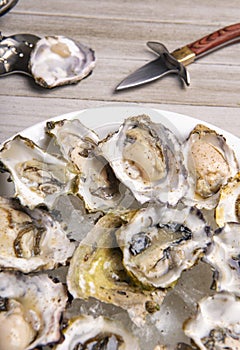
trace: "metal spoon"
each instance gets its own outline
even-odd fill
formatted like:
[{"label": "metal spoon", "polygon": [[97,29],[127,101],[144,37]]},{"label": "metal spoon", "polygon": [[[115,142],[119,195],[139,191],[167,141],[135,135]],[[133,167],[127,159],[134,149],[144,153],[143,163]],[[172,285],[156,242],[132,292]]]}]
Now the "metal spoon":
[{"label": "metal spoon", "polygon": [[0,16],[2,16],[6,13],[13,7],[15,6],[18,1],[19,0],[0,0]]},{"label": "metal spoon", "polygon": [[95,55],[92,49],[82,44],[64,36],[48,36],[41,38],[32,34],[17,34],[7,37],[0,35],[0,77],[14,73],[22,73],[32,77],[37,84],[45,88],[53,88],[53,87],[76,83],[89,75],[95,66]]},{"label": "metal spoon", "polygon": [[31,52],[36,44],[40,39],[39,37],[32,34],[18,34],[7,37],[5,37],[0,34],[0,76],[7,75],[13,73],[22,73],[31,76],[31,72],[29,71],[28,64],[30,57]]}]

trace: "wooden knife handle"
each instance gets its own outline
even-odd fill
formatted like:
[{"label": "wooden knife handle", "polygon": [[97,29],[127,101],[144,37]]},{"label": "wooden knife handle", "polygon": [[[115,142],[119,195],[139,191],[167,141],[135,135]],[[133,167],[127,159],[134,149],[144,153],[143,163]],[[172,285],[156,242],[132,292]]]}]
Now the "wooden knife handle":
[{"label": "wooden knife handle", "polygon": [[220,45],[220,47],[238,37],[240,41],[240,23],[238,23],[223,28],[212,33],[202,38],[187,45],[187,46],[196,56],[203,55],[203,54],[218,48]]}]

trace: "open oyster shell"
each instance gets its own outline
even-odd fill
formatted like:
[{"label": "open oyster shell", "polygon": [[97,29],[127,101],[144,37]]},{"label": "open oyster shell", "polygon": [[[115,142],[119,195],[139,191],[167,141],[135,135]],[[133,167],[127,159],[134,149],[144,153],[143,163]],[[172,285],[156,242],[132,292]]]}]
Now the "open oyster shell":
[{"label": "open oyster shell", "polygon": [[174,349],[172,349],[172,347],[165,345],[158,345],[153,349],[156,350],[195,350],[188,344],[184,343],[180,342],[182,343],[178,343]]},{"label": "open oyster shell", "polygon": [[215,210],[215,216],[216,222],[219,227],[223,227],[225,223],[232,222],[240,222],[240,171],[232,178],[230,178],[226,185],[222,186],[220,190],[220,195],[219,200],[217,206]]},{"label": "open oyster shell", "polygon": [[219,191],[222,185],[226,184],[229,178],[235,175],[239,169],[234,152],[228,145],[225,138],[217,133],[217,132],[199,123],[192,131],[183,146],[183,152],[185,160],[185,165],[188,172],[188,176],[189,188],[184,199],[184,202],[189,205],[195,205],[199,208],[212,209],[216,207],[219,196]]},{"label": "open oyster shell", "polygon": [[0,151],[0,158],[1,170],[4,171],[10,172],[12,181],[14,182],[15,190],[15,196],[18,197],[22,204],[28,206],[29,208],[33,208],[41,204],[51,207],[58,196],[66,193],[71,192],[75,175],[70,172],[66,161],[58,157],[52,155],[43,150],[30,140],[19,135],[18,134],[15,138],[5,143]]},{"label": "open oyster shell", "polygon": [[144,203],[150,200],[155,200],[174,205],[180,200],[186,191],[187,182],[186,181],[186,172],[182,162],[182,156],[179,142],[174,134],[168,129],[161,124],[153,123],[147,115],[141,115],[140,116],[127,118],[116,133],[110,135],[100,143],[101,150],[110,163],[116,175],[133,193],[135,197],[140,203]]},{"label": "open oyster shell", "polygon": [[215,295],[203,298],[199,303],[197,314],[184,324],[184,330],[186,335],[191,338],[198,347],[202,350],[218,350],[229,349],[236,350],[240,349],[240,300],[236,298],[233,294],[227,293],[216,293]]},{"label": "open oyster shell", "polygon": [[17,201],[0,197],[0,268],[15,269],[27,273],[38,270],[43,270],[52,269],[60,264],[66,264],[67,260],[71,257],[75,249],[75,244],[70,242],[60,224],[54,220],[47,212],[39,209],[30,210],[20,205]]},{"label": "open oyster shell", "polygon": [[152,206],[150,205],[146,208],[142,208],[131,218],[127,224],[121,226],[115,233],[118,243],[123,253],[123,264],[130,274],[144,285],[164,288],[172,286],[178,279],[183,271],[192,267],[198,260],[202,256],[211,240],[209,236],[210,228],[206,223],[201,212],[197,209],[188,207],[184,207],[179,209],[166,206]]},{"label": "open oyster shell", "polygon": [[53,283],[51,279],[46,275],[28,276],[21,274],[13,274],[5,272],[0,272],[0,350],[27,350],[34,349],[38,346],[47,344],[58,341],[60,337],[60,326],[59,324],[61,315],[66,305],[67,299],[66,292],[62,284]]},{"label": "open oyster shell", "polygon": [[240,298],[240,223],[228,223],[222,228],[216,231],[213,237],[213,242],[208,252],[204,257],[204,261],[210,264],[214,269],[214,286],[217,291],[227,291],[235,293]]},{"label": "open oyster shell", "polygon": [[110,209],[123,208],[127,208],[134,202],[134,198],[126,187],[119,182],[108,162],[100,153],[98,146],[99,138],[94,132],[83,125],[77,118],[73,120],[64,120],[57,122],[51,122],[47,124],[48,133],[54,136],[56,141],[60,148],[61,152],[65,158],[73,165],[78,176],[77,190],[76,191],[80,197],[84,200],[86,208],[90,211],[94,211],[98,210],[107,211]]},{"label": "open oyster shell", "polygon": [[94,51],[86,46],[69,38],[62,36],[49,36],[41,39],[37,42],[31,53],[29,64],[29,69],[36,82],[43,87],[52,88],[60,85],[76,83],[89,75],[95,66],[95,58]]},{"label": "open oyster shell", "polygon": [[127,330],[122,327],[119,322],[108,319],[102,316],[95,318],[91,316],[86,315],[82,315],[77,318],[69,321],[68,327],[64,329],[64,341],[53,349],[58,350],[74,350],[78,348],[81,349],[106,349],[127,350],[131,349],[136,350],[140,350],[139,344],[134,336]]},{"label": "open oyster shell", "polygon": [[76,298],[88,299],[90,296],[106,303],[111,303],[128,311],[129,315],[135,324],[143,326],[146,315],[154,312],[158,310],[166,294],[166,291],[154,288],[150,289],[146,289],[132,280],[125,269],[122,263],[122,253],[117,244],[114,234],[117,228],[122,224],[123,220],[121,217],[109,214],[101,218],[95,226],[89,233],[76,250],[70,263],[67,278],[67,284],[69,292]]}]

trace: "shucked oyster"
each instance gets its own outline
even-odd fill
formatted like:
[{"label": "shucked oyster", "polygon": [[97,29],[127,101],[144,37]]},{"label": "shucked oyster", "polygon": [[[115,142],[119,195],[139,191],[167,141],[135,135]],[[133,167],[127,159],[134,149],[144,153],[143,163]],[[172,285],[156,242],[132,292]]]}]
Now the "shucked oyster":
[{"label": "shucked oyster", "polygon": [[139,350],[140,348],[136,339],[133,335],[121,326],[117,321],[113,321],[104,317],[100,316],[96,318],[86,315],[82,315],[77,318],[69,321],[69,325],[64,331],[64,341],[60,344],[55,347],[56,350],[64,350],[87,349],[99,349],[128,350],[130,349],[135,350]]},{"label": "shucked oyster", "polygon": [[67,299],[66,291],[61,284],[54,283],[49,279],[47,275],[29,276],[18,274],[17,275],[5,272],[0,272],[0,350],[27,350],[34,349],[38,346],[47,344],[53,342],[58,341],[60,337],[59,321],[62,313],[66,305]]},{"label": "shucked oyster", "polygon": [[121,126],[118,132],[108,136],[100,145],[104,156],[108,159],[116,175],[133,193],[136,198],[140,203],[144,203],[150,200],[155,200],[174,205],[180,200],[186,191],[186,176],[185,169],[182,163],[182,157],[179,143],[175,135],[161,124],[153,123],[148,116],[144,115],[139,115],[141,116],[128,118]]},{"label": "shucked oyster", "polygon": [[128,311],[130,318],[138,325],[143,325],[145,317],[149,313],[153,313],[158,310],[166,294],[164,290],[154,289],[145,289],[140,285],[135,283],[124,268],[122,261],[122,253],[117,244],[114,234],[115,230],[122,224],[123,219],[112,214],[108,214],[101,218],[94,228],[80,244],[71,260],[67,278],[67,284],[69,292],[76,298],[88,299],[89,297],[93,297],[101,301],[119,306]]},{"label": "shucked oyster", "polygon": [[64,120],[57,122],[49,122],[47,125],[47,129],[50,134],[54,136],[63,156],[73,165],[78,176],[77,193],[81,196],[85,203],[86,208],[91,211],[98,210],[106,211],[110,209],[123,208],[128,207],[134,200],[134,199],[129,190],[119,182],[106,159],[101,155],[98,146],[99,138],[94,132],[83,125],[77,118],[73,120]]},{"label": "shucked oyster", "polygon": [[227,349],[236,350],[240,350],[240,300],[236,298],[233,294],[227,293],[218,293],[212,296],[203,298],[199,303],[197,315],[184,324],[184,330],[187,336],[190,337],[201,350],[222,350]]},{"label": "shucked oyster", "polygon": [[178,343],[174,349],[172,349],[172,347],[165,345],[158,345],[153,349],[156,350],[195,350],[188,344],[184,343],[180,342],[182,343]]},{"label": "shucked oyster", "polygon": [[121,226],[115,233],[118,243],[123,252],[123,263],[128,272],[144,285],[164,288],[169,287],[177,281],[183,271],[192,267],[203,254],[211,240],[209,236],[210,229],[207,225],[201,213],[198,209],[188,207],[177,209],[166,206],[150,206],[141,209],[131,218],[127,224]]},{"label": "shucked oyster", "polygon": [[185,203],[189,205],[195,205],[199,208],[213,209],[217,204],[219,196],[219,191],[222,185],[226,184],[229,178],[235,175],[238,170],[238,166],[234,152],[228,145],[224,137],[216,132],[203,125],[199,124],[191,132],[183,147],[183,151],[185,158],[186,167],[188,171],[189,190],[186,195]]},{"label": "shucked oyster", "polygon": [[16,200],[7,199],[0,197],[0,268],[16,269],[26,273],[42,269],[51,269],[60,264],[65,264],[72,255],[76,246],[69,241],[64,230],[63,230],[58,222],[54,221],[50,215],[40,209],[30,210],[21,206]]},{"label": "shucked oyster", "polygon": [[222,186],[220,190],[220,195],[218,203],[215,212],[215,218],[217,223],[219,227],[223,227],[225,223],[234,222],[240,222],[240,171],[232,178],[230,178],[226,185]]},{"label": "shucked oyster", "polygon": [[228,223],[222,228],[216,231],[213,237],[213,242],[211,246],[208,253],[204,256],[204,260],[214,267],[214,277],[215,287],[217,291],[228,291],[234,293],[240,298],[240,223]]},{"label": "shucked oyster", "polygon": [[72,181],[75,176],[69,172],[67,162],[44,151],[30,140],[19,135],[13,139],[5,143],[0,152],[0,161],[2,170],[10,172],[15,188],[15,196],[19,198],[22,204],[32,208],[41,204],[51,207],[58,196],[62,194],[70,192],[73,185]]},{"label": "shucked oyster", "polygon": [[29,68],[36,82],[43,87],[52,88],[59,85],[69,84],[78,82],[88,75],[89,75],[95,66],[95,60],[94,51],[86,46],[80,43],[63,36],[49,36],[39,40],[36,44],[31,54],[29,64]]}]

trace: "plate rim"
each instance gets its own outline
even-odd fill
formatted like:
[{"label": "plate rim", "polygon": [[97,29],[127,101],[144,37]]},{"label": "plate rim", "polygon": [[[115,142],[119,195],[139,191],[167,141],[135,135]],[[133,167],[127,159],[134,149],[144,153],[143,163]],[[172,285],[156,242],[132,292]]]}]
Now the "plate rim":
[{"label": "plate rim", "polygon": [[[222,134],[227,138],[233,138],[235,142],[240,142],[240,138],[229,132],[213,124],[199,119],[192,116],[179,113],[171,111],[163,110],[159,108],[155,108],[147,107],[143,105],[127,104],[121,105],[106,105],[75,110],[49,118],[34,124],[14,134],[2,142],[1,146],[7,141],[12,139],[17,135],[21,135],[25,137],[29,137],[32,136],[32,132],[38,129],[44,131],[47,122],[53,121],[57,121],[63,119],[79,119],[82,123],[87,126],[89,120],[85,120],[86,118],[85,114],[93,113],[89,124],[96,123],[95,116],[96,113],[108,111],[113,109],[118,113],[130,110],[137,111],[132,114],[137,115],[136,113],[141,110],[147,114],[147,112],[150,114],[154,113],[154,117],[159,116],[159,122],[168,120],[171,124],[177,123],[177,127],[174,125],[178,131],[183,128],[178,127],[179,122],[181,119],[181,126],[183,123],[186,128],[185,132],[188,132],[188,129],[192,127],[189,125],[203,124],[213,129]],[[115,114],[111,124],[114,125],[119,125],[126,117],[118,117],[120,116]],[[34,139],[34,142],[37,137],[33,135]],[[188,122],[188,125],[187,125],[183,122]],[[88,122],[84,124],[84,120]],[[182,130],[179,132],[182,133]]]}]

